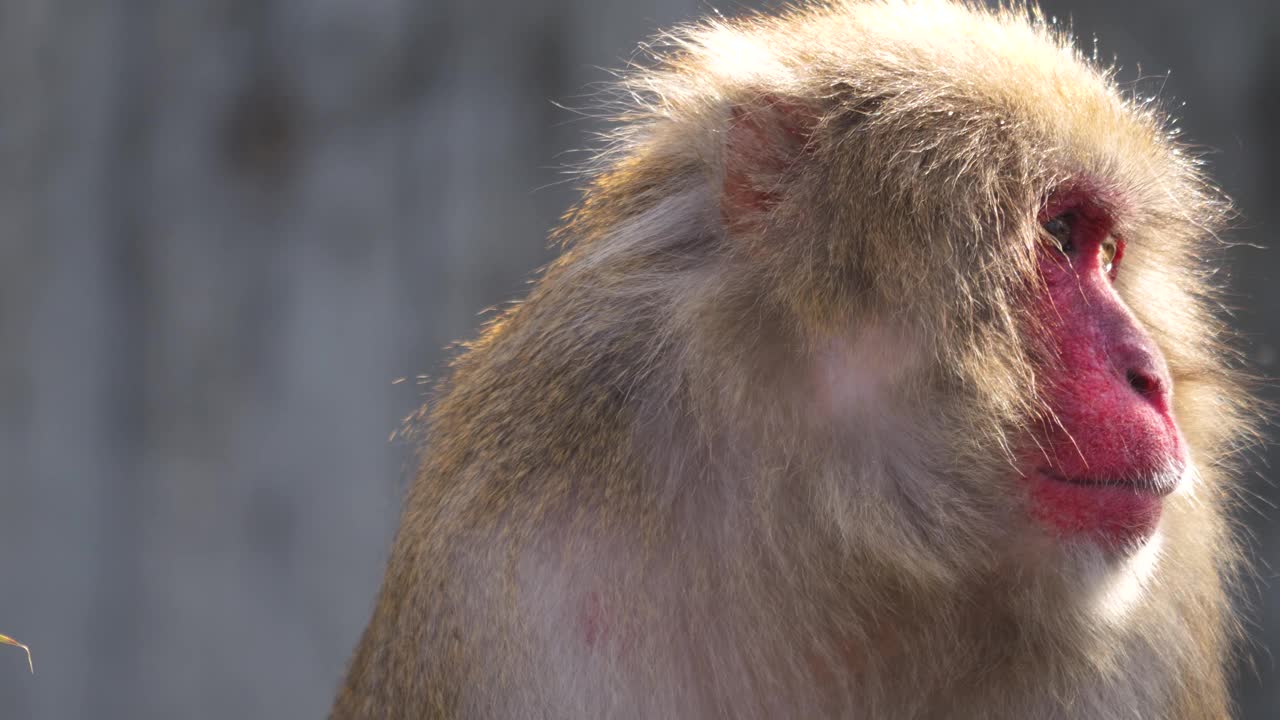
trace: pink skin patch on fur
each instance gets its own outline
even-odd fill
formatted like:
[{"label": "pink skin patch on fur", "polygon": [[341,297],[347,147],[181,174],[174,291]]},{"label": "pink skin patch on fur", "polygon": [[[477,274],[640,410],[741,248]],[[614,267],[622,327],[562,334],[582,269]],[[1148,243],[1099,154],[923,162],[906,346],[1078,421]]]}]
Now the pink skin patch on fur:
[{"label": "pink skin patch on fur", "polygon": [[1049,204],[1040,220],[1065,217],[1070,219],[1071,237],[1067,253],[1046,245],[1041,251],[1039,265],[1045,291],[1033,310],[1047,333],[1048,351],[1041,390],[1053,412],[1036,428],[1035,447],[1029,452],[1023,474],[1030,486],[1031,514],[1052,532],[1067,538],[1094,539],[1109,547],[1131,547],[1152,537],[1158,525],[1164,498],[1175,489],[1186,464],[1185,447],[1171,412],[1171,378],[1161,352],[1120,299],[1112,284],[1123,255],[1123,242],[1115,239],[1117,250],[1110,269],[1105,266],[1101,248],[1111,236],[1112,223],[1107,214],[1079,193]]},{"label": "pink skin patch on fur", "polygon": [[593,647],[603,639],[607,631],[607,627],[604,612],[603,604],[599,593],[593,591],[587,593],[583,599],[579,615],[579,623],[585,641],[588,647]]},{"label": "pink skin patch on fur", "polygon": [[590,650],[605,650],[619,657],[627,656],[632,652],[637,640],[633,630],[627,625],[618,623],[616,603],[610,603],[603,592],[595,590],[589,590],[581,597],[576,618],[578,627],[586,647]]}]

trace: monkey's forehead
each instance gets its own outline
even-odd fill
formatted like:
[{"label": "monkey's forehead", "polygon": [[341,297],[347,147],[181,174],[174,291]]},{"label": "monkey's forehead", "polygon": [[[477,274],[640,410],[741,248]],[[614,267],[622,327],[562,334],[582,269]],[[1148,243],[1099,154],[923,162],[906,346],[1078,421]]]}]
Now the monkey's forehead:
[{"label": "monkey's forehead", "polygon": [[960,152],[980,152],[964,142],[998,133],[1002,139],[1014,138],[1039,163],[1065,175],[1086,174],[1100,183],[1131,187],[1137,194],[1157,184],[1167,190],[1170,177],[1184,177],[1191,187],[1201,183],[1196,161],[1173,141],[1158,103],[1124,94],[1115,83],[1113,70],[1100,67],[1075,48],[1071,37],[1033,9],[969,7],[944,0],[886,0],[874,2],[844,1],[802,5],[778,16],[761,15],[689,26],[667,36],[651,67],[637,69],[625,83],[643,116],[714,125],[724,117],[723,108],[765,97],[802,98],[827,103],[819,112],[845,110],[857,114],[867,123],[890,129],[907,143],[913,129],[945,153],[948,142]]}]

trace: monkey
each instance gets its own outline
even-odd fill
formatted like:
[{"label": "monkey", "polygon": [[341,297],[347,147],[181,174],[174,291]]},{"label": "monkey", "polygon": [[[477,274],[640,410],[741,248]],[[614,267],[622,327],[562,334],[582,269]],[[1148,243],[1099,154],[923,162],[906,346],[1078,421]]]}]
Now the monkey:
[{"label": "monkey", "polygon": [[1081,54],[1068,34],[1029,4],[984,5],[947,0],[827,0],[692,24],[666,33],[618,81],[610,138],[585,170],[583,196],[553,236],[562,248],[523,301],[498,315],[461,351],[420,418],[424,440],[378,600],[333,707],[332,718],[1227,718],[1232,711],[1228,688],[1241,629],[1231,598],[1244,566],[1230,519],[1241,450],[1256,437],[1248,383],[1222,312],[1218,248],[1234,212],[1158,103],[1119,89],[1114,71]]}]

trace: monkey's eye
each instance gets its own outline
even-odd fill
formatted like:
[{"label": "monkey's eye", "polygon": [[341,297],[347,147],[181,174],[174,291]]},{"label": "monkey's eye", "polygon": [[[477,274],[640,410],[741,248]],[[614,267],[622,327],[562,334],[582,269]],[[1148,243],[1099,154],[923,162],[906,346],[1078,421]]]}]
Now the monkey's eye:
[{"label": "monkey's eye", "polygon": [[[1069,210],[1042,222],[1042,228],[1048,241],[1070,259],[1083,250],[1093,250],[1095,246],[1088,236],[1080,238],[1082,216],[1075,210]],[[1107,234],[1096,247],[1099,264],[1105,274],[1111,274],[1116,260],[1120,253],[1120,242]],[[1091,225],[1082,230],[1088,235],[1092,235]]]},{"label": "monkey's eye", "polygon": [[1114,262],[1118,253],[1118,242],[1113,238],[1109,236],[1102,241],[1100,248],[1100,262],[1105,273],[1110,273],[1113,268]]},{"label": "monkey's eye", "polygon": [[1073,254],[1076,250],[1073,239],[1076,217],[1074,212],[1068,212],[1056,216],[1044,222],[1041,227],[1054,242],[1058,250],[1065,254]]}]

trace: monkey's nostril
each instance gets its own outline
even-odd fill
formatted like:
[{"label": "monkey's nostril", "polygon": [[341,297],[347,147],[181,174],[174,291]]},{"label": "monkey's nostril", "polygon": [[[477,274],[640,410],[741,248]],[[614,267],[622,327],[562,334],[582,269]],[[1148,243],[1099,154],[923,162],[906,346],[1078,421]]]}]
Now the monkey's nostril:
[{"label": "monkey's nostril", "polygon": [[1148,374],[1138,370],[1131,369],[1126,371],[1126,378],[1128,383],[1133,390],[1143,397],[1152,400],[1158,399],[1162,392],[1161,382],[1158,379]]}]

